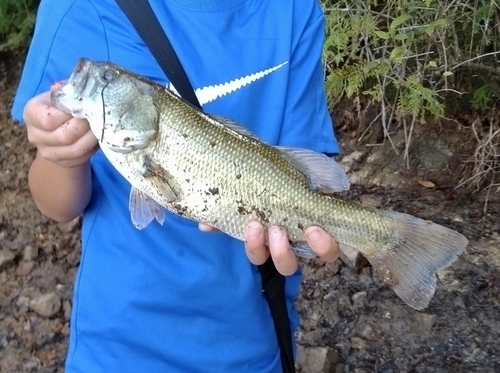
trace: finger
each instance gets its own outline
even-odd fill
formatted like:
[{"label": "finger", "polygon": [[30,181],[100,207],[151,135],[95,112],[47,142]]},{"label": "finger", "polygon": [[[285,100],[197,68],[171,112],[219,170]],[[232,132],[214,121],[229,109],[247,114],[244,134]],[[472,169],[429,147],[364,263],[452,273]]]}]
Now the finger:
[{"label": "finger", "polygon": [[23,116],[24,120],[28,127],[28,128],[32,126],[40,128],[50,132],[56,129],[63,123],[71,118],[71,115],[60,110],[53,105],[50,99],[50,92],[46,92],[29,100],[24,109]]},{"label": "finger", "polygon": [[89,125],[86,120],[74,118],[71,117],[62,122],[53,130],[49,131],[45,128],[34,125],[27,127],[28,133],[28,140],[34,145],[38,147],[53,146],[65,146],[74,144],[82,137],[91,131]]},{"label": "finger", "polygon": [[98,148],[97,140],[91,131],[88,131],[73,144],[66,146],[49,146],[39,147],[38,151],[41,156],[53,162],[55,162],[65,167],[72,167],[87,161],[95,152]]},{"label": "finger", "polygon": [[286,276],[291,275],[296,272],[298,265],[298,259],[291,250],[287,235],[283,229],[279,227],[271,227],[269,230],[269,249],[274,263],[278,272]]},{"label": "finger", "polygon": [[203,223],[199,223],[198,226],[199,230],[205,232],[211,232],[218,231],[218,229],[211,226]]},{"label": "finger", "polygon": [[316,226],[311,226],[306,229],[305,234],[306,239],[308,243],[311,248],[318,256],[321,259],[328,262],[334,261],[338,259],[340,254],[340,249],[338,244],[333,237],[326,232],[322,229]]},{"label": "finger", "polygon": [[255,265],[260,265],[266,262],[270,254],[265,241],[265,231],[263,226],[258,222],[254,221],[249,223],[245,231],[245,251],[251,263]]}]

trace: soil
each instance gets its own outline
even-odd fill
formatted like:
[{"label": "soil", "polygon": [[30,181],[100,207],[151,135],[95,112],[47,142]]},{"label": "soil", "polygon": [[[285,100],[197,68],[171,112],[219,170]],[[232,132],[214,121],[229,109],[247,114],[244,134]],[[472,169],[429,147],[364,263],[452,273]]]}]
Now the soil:
[{"label": "soil", "polygon": [[[354,185],[348,196],[363,203],[410,213],[456,229],[468,237],[470,244],[465,254],[449,268],[439,274],[437,291],[428,308],[423,311],[416,311],[407,306],[388,288],[379,281],[367,263],[354,270],[340,261],[327,264],[316,261],[304,263],[304,281],[297,305],[302,318],[297,338],[304,351],[311,347],[324,347],[333,352],[334,360],[327,372],[378,372],[382,373],[409,372],[500,372],[500,202],[490,195],[487,213],[483,212],[484,198],[480,195],[466,199],[459,199],[451,188],[426,188],[421,185],[398,187],[379,187]],[[0,331],[0,373],[25,372],[62,372],[67,347],[73,279],[79,263],[80,243],[78,220],[64,225],[54,223],[41,215],[32,201],[27,184],[27,170],[35,152],[27,141],[25,128],[14,123],[9,117],[10,103],[16,83],[15,77],[18,66],[10,67],[0,66],[0,186]],[[315,373],[310,366],[298,367],[303,373]],[[49,304],[49,308],[41,309],[39,303]]]}]

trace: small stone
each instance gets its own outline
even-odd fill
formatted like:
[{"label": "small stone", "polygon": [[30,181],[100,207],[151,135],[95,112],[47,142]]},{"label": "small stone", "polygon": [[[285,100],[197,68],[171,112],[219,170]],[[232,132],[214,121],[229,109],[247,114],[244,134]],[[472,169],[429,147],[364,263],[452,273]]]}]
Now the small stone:
[{"label": "small stone", "polygon": [[310,331],[303,334],[303,342],[304,342],[309,345],[318,344],[316,343],[320,342],[323,335],[324,330],[322,329],[317,329]]},{"label": "small stone", "polygon": [[367,339],[375,339],[375,334],[373,329],[371,325],[366,324],[360,332],[359,334],[364,338]]},{"label": "small stone", "polygon": [[367,342],[362,339],[358,337],[353,337],[350,339],[351,347],[358,350],[364,350],[368,348],[368,346]]},{"label": "small stone", "polygon": [[349,246],[345,245],[341,245],[341,250],[340,259],[349,267],[353,269],[359,269],[362,265],[363,262],[364,264],[364,258],[360,252]]},{"label": "small stone", "polygon": [[0,250],[0,270],[4,269],[6,267],[14,261],[15,257],[15,253],[10,250],[2,249],[4,250]]},{"label": "small stone", "polygon": [[1,345],[4,349],[8,347],[9,342],[6,335],[3,335],[0,340],[0,347]]},{"label": "small stone", "polygon": [[66,233],[70,233],[78,229],[80,222],[80,217],[78,217],[67,223],[63,223],[59,224],[59,226],[60,230]]},{"label": "small stone", "polygon": [[298,351],[298,357],[297,362],[301,367],[303,373],[328,373],[334,371],[338,358],[338,354],[335,349],[328,347],[306,347],[299,346]]},{"label": "small stone", "polygon": [[30,303],[30,299],[28,297],[24,296],[20,296],[17,301],[16,304],[17,305],[19,314],[23,314],[27,312],[29,308]]},{"label": "small stone", "polygon": [[363,302],[367,295],[367,292],[365,291],[360,291],[362,292],[358,292],[354,294],[353,293],[352,300],[354,302]]},{"label": "small stone", "polygon": [[372,208],[376,208],[381,207],[382,203],[382,197],[377,195],[368,194],[364,194],[359,197],[361,205]]},{"label": "small stone", "polygon": [[39,364],[37,362],[33,361],[29,361],[29,362],[23,364],[23,370],[26,372],[34,372],[38,371]]},{"label": "small stone", "polygon": [[35,263],[32,261],[25,261],[21,262],[16,270],[16,274],[20,276],[25,276],[29,274],[33,270]]},{"label": "small stone", "polygon": [[401,356],[404,352],[403,348],[402,348],[398,346],[392,349],[392,354],[395,356]]},{"label": "small stone", "polygon": [[64,318],[67,320],[71,319],[70,318],[72,309],[70,301],[66,300],[64,301],[63,302],[63,306]]},{"label": "small stone", "polygon": [[30,301],[30,308],[34,311],[41,316],[46,317],[50,317],[56,314],[61,308],[61,299],[57,294],[53,293],[48,293],[50,294],[45,294],[38,297]]},{"label": "small stone", "polygon": [[487,353],[480,348],[476,348],[465,360],[467,362],[478,361],[484,360],[484,359],[487,355]]},{"label": "small stone", "polygon": [[35,260],[38,256],[38,248],[30,245],[27,245],[24,249],[23,256],[23,260],[26,261],[31,261]]}]

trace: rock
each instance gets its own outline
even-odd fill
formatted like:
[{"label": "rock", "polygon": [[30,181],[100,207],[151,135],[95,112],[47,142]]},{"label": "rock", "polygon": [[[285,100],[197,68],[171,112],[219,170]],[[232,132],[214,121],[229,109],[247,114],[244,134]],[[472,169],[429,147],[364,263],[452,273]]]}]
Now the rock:
[{"label": "rock", "polygon": [[34,361],[30,361],[28,362],[23,364],[23,370],[26,372],[37,372],[39,367],[39,363]]},{"label": "rock", "polygon": [[359,197],[361,205],[372,208],[377,208],[381,207],[382,203],[382,197],[379,195],[368,194],[364,194]]},{"label": "rock", "polygon": [[340,160],[340,164],[344,166],[346,173],[350,171],[353,167],[354,164],[360,161],[363,155],[364,154],[360,151],[355,151],[345,156]]},{"label": "rock", "polygon": [[364,339],[369,339],[373,340],[377,338],[376,337],[372,326],[367,324],[366,324],[360,332],[361,337],[366,338]]},{"label": "rock", "polygon": [[366,261],[366,260],[359,251],[347,245],[341,245],[341,250],[340,259],[349,267],[353,269],[357,270],[363,267]]},{"label": "rock", "polygon": [[480,348],[476,348],[465,360],[467,362],[471,362],[475,361],[479,362],[482,360],[484,360],[487,355],[487,353]]},{"label": "rock", "polygon": [[23,256],[23,260],[26,261],[32,261],[38,257],[38,248],[34,247],[30,245],[27,245],[24,249]]},{"label": "rock", "polygon": [[1,345],[4,349],[8,347],[9,342],[6,335],[3,335],[0,339],[0,347]]},{"label": "rock", "polygon": [[335,349],[328,347],[307,347],[299,346],[297,362],[299,366],[301,366],[303,373],[329,373],[335,370],[338,358],[338,354]]},{"label": "rock", "polygon": [[358,337],[353,337],[350,339],[351,347],[354,349],[360,350],[364,350],[368,348],[368,343],[362,339]]},{"label": "rock", "polygon": [[15,254],[15,253],[10,250],[2,249],[4,250],[0,250],[0,270],[4,269],[6,267],[11,264],[14,260],[16,255]]},{"label": "rock", "polygon": [[50,317],[56,314],[61,308],[61,299],[57,294],[53,293],[48,293],[50,294],[45,294],[38,297],[30,301],[30,308],[34,311],[41,316],[46,317]]},{"label": "rock", "polygon": [[58,225],[60,230],[65,233],[69,233],[75,231],[79,228],[80,222],[80,217],[78,217],[67,223],[62,223]]},{"label": "rock", "polygon": [[304,333],[302,339],[303,342],[309,345],[318,343],[321,339],[323,335],[324,329],[319,328],[321,329],[317,329]]},{"label": "rock", "polygon": [[30,300],[28,297],[24,296],[20,296],[17,301],[16,304],[17,305],[19,314],[23,314],[27,312],[29,308],[30,304]]},{"label": "rock", "polygon": [[35,263],[36,262],[30,261],[24,261],[22,262],[21,262],[16,270],[16,274],[20,276],[25,276],[29,274],[33,270]]},{"label": "rock", "polygon": [[354,294],[353,293],[352,300],[354,302],[360,301],[363,302],[367,295],[367,292],[365,291],[360,291],[362,292],[358,292]]},{"label": "rock", "polygon": [[72,308],[71,304],[68,300],[64,300],[66,301],[63,301],[63,306],[64,318],[67,320],[69,320],[71,315]]}]

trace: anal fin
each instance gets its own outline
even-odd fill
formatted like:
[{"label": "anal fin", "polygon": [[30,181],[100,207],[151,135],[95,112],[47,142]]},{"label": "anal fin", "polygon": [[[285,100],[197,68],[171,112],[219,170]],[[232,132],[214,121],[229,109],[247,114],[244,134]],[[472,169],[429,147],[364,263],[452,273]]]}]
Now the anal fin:
[{"label": "anal fin", "polygon": [[291,244],[291,248],[294,253],[297,257],[299,257],[307,259],[313,259],[317,257],[317,255],[310,247],[307,242],[296,242]]}]

